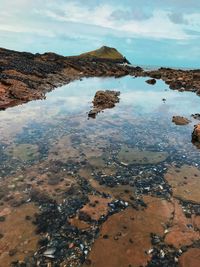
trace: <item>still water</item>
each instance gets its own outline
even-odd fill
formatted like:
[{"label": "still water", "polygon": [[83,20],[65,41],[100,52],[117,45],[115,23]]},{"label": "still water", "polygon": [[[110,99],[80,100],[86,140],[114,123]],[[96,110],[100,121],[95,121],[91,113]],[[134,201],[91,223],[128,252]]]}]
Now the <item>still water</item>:
[{"label": "still water", "polygon": [[[184,165],[198,168],[200,163],[199,156],[199,151],[191,142],[191,134],[194,126],[198,121],[193,119],[190,115],[200,112],[200,98],[191,92],[181,92],[170,90],[166,84],[159,80],[153,86],[146,83],[144,78],[134,78],[128,76],[120,79],[108,78],[91,78],[73,82],[48,93],[45,100],[34,101],[0,112],[0,189],[0,193],[2,209],[2,226],[0,244],[2,266],[9,266],[12,261],[31,257],[41,247],[37,243],[41,236],[36,235],[34,226],[28,221],[24,223],[23,230],[16,225],[16,234],[10,232],[13,220],[17,220],[15,216],[34,217],[34,213],[40,213],[40,199],[32,196],[30,192],[34,190],[48,197],[48,201],[52,199],[61,204],[66,197],[71,187],[78,189],[72,193],[81,199],[89,194],[108,194],[114,198],[119,196],[115,191],[126,186],[127,193],[133,190],[137,199],[144,195],[150,195],[157,198],[169,199],[173,194],[173,187],[165,178],[165,173],[171,168],[180,168]],[[97,115],[96,119],[88,118],[94,96],[97,90],[115,90],[120,91],[120,102],[112,109],[107,109]],[[192,121],[186,126],[178,126],[171,122],[174,115],[184,116]],[[59,254],[52,259],[60,263],[71,257],[71,253],[65,252],[65,257]],[[44,229],[44,233],[59,233],[58,229]],[[90,184],[86,189],[79,181],[84,178]],[[65,266],[79,266],[78,255],[77,261]],[[89,249],[93,241],[89,240],[87,245]],[[10,256],[7,251],[15,250]],[[23,237],[23,242],[19,239],[19,235]],[[43,261],[48,261],[47,255]],[[102,263],[93,266],[103,266]],[[194,194],[190,190],[189,195]]]},{"label": "still water", "polygon": [[[93,78],[76,81],[57,89],[52,92],[47,94],[46,100],[35,101],[1,112],[0,120],[1,170],[3,175],[8,174],[14,164],[14,171],[15,169],[46,158],[62,137],[72,134],[82,139],[80,145],[85,142],[89,143],[87,147],[96,148],[97,144],[102,140],[109,142],[104,145],[103,149],[115,142],[116,135],[118,139],[116,143],[117,146],[128,144],[133,148],[137,148],[142,150],[149,149],[153,151],[165,151],[177,158],[177,162],[182,161],[182,157],[189,161],[196,163],[195,159],[199,152],[191,143],[191,135],[194,125],[198,121],[192,120],[191,115],[199,112],[200,100],[195,94],[188,92],[179,92],[170,90],[165,83],[159,80],[155,86],[147,85],[144,78],[138,78],[127,77],[119,79],[105,78]],[[94,95],[97,90],[116,90],[121,92],[120,98],[120,102],[115,108],[105,111],[98,115],[96,119],[88,119],[87,114],[91,108]],[[189,125],[183,126],[177,126],[172,123],[172,117],[175,115],[185,116],[192,121]],[[26,147],[30,143],[30,154]],[[82,147],[76,147],[77,151]]]}]

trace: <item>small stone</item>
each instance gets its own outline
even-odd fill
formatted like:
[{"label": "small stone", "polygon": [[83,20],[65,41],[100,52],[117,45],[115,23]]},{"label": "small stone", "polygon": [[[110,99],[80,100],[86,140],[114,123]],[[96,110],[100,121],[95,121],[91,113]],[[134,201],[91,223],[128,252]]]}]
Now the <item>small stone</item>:
[{"label": "small stone", "polygon": [[153,253],[154,249],[152,248],[153,249],[149,249],[147,253],[149,255]]},{"label": "small stone", "polygon": [[48,249],[42,254],[46,257],[51,258],[55,258],[54,254],[56,250],[55,248],[50,248]]},{"label": "small stone", "polygon": [[152,78],[154,79],[150,79],[146,80],[146,83],[153,85],[156,84],[156,79]]},{"label": "small stone", "polygon": [[73,248],[74,247],[74,243],[70,243],[69,245],[69,249]]},{"label": "small stone", "polygon": [[9,256],[11,256],[11,257],[15,255],[17,253],[17,249],[11,249],[9,252]]}]

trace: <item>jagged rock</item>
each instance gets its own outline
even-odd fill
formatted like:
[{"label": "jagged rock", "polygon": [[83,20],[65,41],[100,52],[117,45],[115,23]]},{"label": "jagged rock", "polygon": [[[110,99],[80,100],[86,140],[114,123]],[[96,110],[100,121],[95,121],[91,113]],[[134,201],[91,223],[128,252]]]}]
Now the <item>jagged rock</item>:
[{"label": "jagged rock", "polygon": [[115,91],[108,90],[104,91],[97,91],[94,98],[93,103],[93,109],[89,111],[88,116],[94,118],[95,118],[97,114],[101,111],[105,109],[107,109],[115,107],[115,104],[119,102],[119,97],[120,93],[119,91]]},{"label": "jagged rock", "polygon": [[0,51],[0,110],[4,110],[9,107],[21,104],[32,100],[44,98],[46,93],[52,90],[56,87],[66,84],[76,79],[79,79],[83,77],[120,77],[129,74],[133,75],[142,71],[142,69],[134,68],[120,63],[129,63],[115,48],[104,47],[95,51],[89,52],[90,56],[83,55],[67,57],[55,54],[55,53],[34,54],[9,50],[1,48]]},{"label": "jagged rock", "polygon": [[198,113],[190,115],[195,119],[198,120],[200,120],[200,114]]},{"label": "jagged rock", "polygon": [[198,124],[194,126],[194,129],[192,135],[192,140],[193,142],[197,142],[200,143],[200,124]]}]

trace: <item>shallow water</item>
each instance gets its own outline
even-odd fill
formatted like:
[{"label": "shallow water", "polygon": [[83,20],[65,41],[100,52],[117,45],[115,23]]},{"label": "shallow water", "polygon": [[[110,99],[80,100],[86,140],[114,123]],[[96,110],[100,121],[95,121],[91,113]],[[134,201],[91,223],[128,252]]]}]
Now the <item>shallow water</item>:
[{"label": "shallow water", "polygon": [[[37,161],[47,157],[52,147],[61,137],[71,133],[82,138],[81,142],[89,140],[93,138],[91,146],[98,142],[98,136],[104,139],[109,139],[108,146],[115,143],[120,146],[127,144],[134,148],[143,150],[148,149],[158,151],[167,151],[177,158],[177,162],[183,161],[182,156],[185,156],[185,160],[195,163],[199,152],[191,143],[191,134],[193,125],[198,122],[191,118],[191,114],[199,112],[200,100],[195,94],[187,92],[179,92],[168,89],[165,83],[159,80],[156,85],[152,86],[145,83],[145,79],[139,78],[126,77],[120,79],[104,78],[93,78],[75,82],[57,89],[47,95],[46,100],[35,101],[1,112],[0,120],[1,130],[0,140],[1,152],[1,165],[3,173],[8,169],[12,169],[11,162],[17,167],[28,164],[32,161]],[[98,115],[95,120],[87,118],[87,114],[91,107],[93,98],[97,90],[105,90],[118,90],[121,92],[120,99],[120,103],[113,109],[108,110]],[[172,123],[172,115],[184,116],[193,121],[187,126],[177,126]],[[116,142],[110,133],[112,132],[119,137]],[[32,146],[29,153],[24,144],[28,144]]]},{"label": "shallow water", "polygon": [[[111,78],[92,78],[76,81],[48,93],[45,100],[38,100],[0,112],[0,140],[1,196],[3,209],[10,209],[10,213],[21,208],[21,204],[14,206],[6,196],[11,196],[15,201],[24,200],[23,204],[35,201],[27,196],[31,188],[46,194],[51,198],[61,203],[67,196],[67,190],[72,186],[76,186],[77,182],[83,172],[87,170],[88,174],[82,175],[92,185],[93,189],[115,195],[114,189],[108,189],[118,186],[118,190],[124,186],[134,187],[134,194],[138,197],[142,194],[147,194],[168,199],[172,193],[170,186],[163,176],[172,167],[180,167],[185,164],[198,167],[200,163],[199,156],[199,151],[191,142],[191,134],[194,126],[197,122],[190,115],[200,112],[200,98],[193,93],[170,90],[166,84],[159,80],[153,86],[146,83],[144,78],[127,77],[117,79]],[[88,118],[88,113],[91,108],[93,98],[97,90],[116,90],[121,92],[120,101],[115,108],[99,113],[96,119]],[[171,122],[174,115],[184,116],[190,119],[191,123],[184,126],[177,126]],[[6,243],[6,234],[0,241]],[[82,193],[86,194],[91,191],[84,189]],[[7,257],[4,250],[3,260]],[[15,260],[20,256],[15,254]],[[10,259],[5,259],[6,265]]]}]

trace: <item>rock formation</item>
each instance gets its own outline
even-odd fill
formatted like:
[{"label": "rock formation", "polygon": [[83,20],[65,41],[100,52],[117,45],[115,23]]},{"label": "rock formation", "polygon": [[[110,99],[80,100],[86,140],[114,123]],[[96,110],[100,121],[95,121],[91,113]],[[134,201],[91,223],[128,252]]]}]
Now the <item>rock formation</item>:
[{"label": "rock formation", "polygon": [[89,117],[95,118],[98,113],[105,109],[107,109],[115,107],[115,104],[119,102],[119,97],[120,93],[119,91],[115,91],[108,90],[104,91],[97,91],[94,98],[93,103],[93,108],[88,114]]},{"label": "rock formation", "polygon": [[187,118],[180,116],[173,116],[172,121],[173,122],[177,125],[186,125],[190,123],[190,119],[189,121]]},{"label": "rock formation", "polygon": [[129,63],[125,57],[114,48],[104,46],[99,49],[76,56],[65,57],[54,53],[35,54],[24,52],[19,52],[6,49],[0,48],[0,109],[5,109],[31,100],[44,98],[46,93],[52,90],[56,87],[69,83],[73,80],[82,78],[83,77],[121,77],[127,75],[131,75],[137,77],[148,77],[153,78],[148,81],[148,83],[154,84],[156,80],[154,79],[162,79],[172,89],[183,91],[190,91],[195,92],[200,96],[200,70],[178,70],[167,68],[162,68],[152,71],[145,71],[139,67],[134,67],[124,63]]},{"label": "rock formation", "polygon": [[200,124],[198,124],[194,126],[194,129],[192,135],[192,141],[195,142],[200,143]]}]

